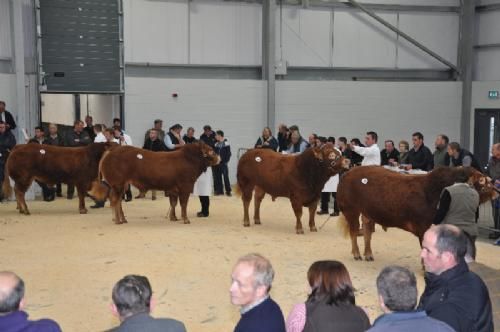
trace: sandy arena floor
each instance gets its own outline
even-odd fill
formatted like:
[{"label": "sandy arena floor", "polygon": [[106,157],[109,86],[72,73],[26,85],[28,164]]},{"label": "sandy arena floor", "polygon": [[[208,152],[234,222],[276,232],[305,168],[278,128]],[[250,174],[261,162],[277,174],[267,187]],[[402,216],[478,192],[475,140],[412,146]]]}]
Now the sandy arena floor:
[{"label": "sandy arena floor", "polygon": [[[231,331],[239,318],[238,309],[230,304],[228,293],[231,269],[237,257],[250,252],[258,252],[270,258],[276,271],[276,276],[271,295],[281,306],[286,316],[294,303],[305,301],[306,295],[306,271],[313,261],[321,259],[337,259],[347,264],[357,291],[357,303],[369,309],[371,321],[379,314],[376,299],[375,278],[382,267],[391,264],[404,265],[419,275],[419,289],[423,288],[418,241],[411,234],[391,228],[386,234],[378,227],[373,242],[375,262],[355,262],[350,253],[350,241],[340,235],[335,218],[331,218],[318,233],[295,234],[293,213],[288,200],[280,199],[273,203],[268,198],[264,201],[262,211],[262,225],[242,228],[242,202],[236,197],[212,197],[210,218],[202,219],[194,217],[199,208],[199,200],[194,196],[189,205],[190,226],[165,220],[168,207],[165,197],[158,200],[134,200],[123,207],[129,224],[117,226],[112,223],[109,208],[89,211],[87,215],[77,215],[77,201],[60,198],[51,203],[39,202],[28,202],[32,216],[22,216],[17,213],[14,202],[0,205],[0,270],[14,270],[23,277],[27,286],[28,311],[32,318],[49,317],[59,321],[64,331],[101,331],[119,324],[109,311],[111,289],[115,282],[125,275],[133,273],[147,275],[151,282],[159,304],[153,314],[158,317],[172,317],[183,321],[189,331]],[[497,247],[481,241],[478,245],[478,261],[500,269],[500,255]],[[316,225],[322,226],[327,217],[316,217]],[[308,225],[304,217],[303,224]]]}]

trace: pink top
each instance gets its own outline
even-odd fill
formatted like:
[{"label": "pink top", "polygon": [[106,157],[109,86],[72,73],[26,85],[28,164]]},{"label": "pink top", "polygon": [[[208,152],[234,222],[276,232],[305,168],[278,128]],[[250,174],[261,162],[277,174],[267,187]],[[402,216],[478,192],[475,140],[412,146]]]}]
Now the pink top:
[{"label": "pink top", "polygon": [[306,308],[305,303],[295,304],[288,316],[286,320],[286,331],[289,332],[302,332],[305,326],[306,320]]}]

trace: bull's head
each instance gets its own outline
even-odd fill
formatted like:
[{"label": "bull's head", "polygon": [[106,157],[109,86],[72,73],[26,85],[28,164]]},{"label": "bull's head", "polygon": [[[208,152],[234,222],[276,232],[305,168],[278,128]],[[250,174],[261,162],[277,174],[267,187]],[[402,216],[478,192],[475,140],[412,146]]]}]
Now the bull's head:
[{"label": "bull's head", "polygon": [[202,142],[199,142],[200,146],[203,157],[206,161],[208,164],[208,166],[212,166],[216,165],[220,163],[220,158],[214,151],[210,146]]},{"label": "bull's head", "polygon": [[322,163],[326,163],[328,168],[332,175],[340,173],[343,170],[349,168],[350,160],[343,157],[340,151],[335,148],[333,144],[327,143],[320,147],[314,148],[314,154],[317,159]]},{"label": "bull's head", "polygon": [[483,203],[489,200],[492,200],[498,197],[499,194],[491,178],[486,176],[480,172],[472,168],[469,168],[469,182],[478,192],[480,196],[480,202]]}]

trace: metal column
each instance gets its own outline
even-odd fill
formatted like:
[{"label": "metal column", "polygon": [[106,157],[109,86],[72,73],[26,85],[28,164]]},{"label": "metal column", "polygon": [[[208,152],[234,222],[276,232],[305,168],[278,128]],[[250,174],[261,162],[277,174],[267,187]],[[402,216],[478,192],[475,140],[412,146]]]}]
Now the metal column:
[{"label": "metal column", "polygon": [[262,80],[266,80],[267,89],[266,90],[266,125],[272,129],[275,127],[275,38],[275,25],[276,5],[275,0],[264,0],[262,6],[263,10],[262,17]]},{"label": "metal column", "polygon": [[475,23],[475,5],[473,0],[461,0],[460,26],[459,55],[458,63],[460,68],[460,79],[462,82],[462,97],[460,139],[461,143],[465,148],[470,149],[471,147],[471,137],[472,105],[471,101],[472,97],[472,85],[473,75]]},{"label": "metal column", "polygon": [[23,5],[22,1],[11,0],[10,2],[12,11],[11,21],[13,34],[14,52],[14,70],[16,78],[16,92],[17,114],[17,137],[21,143],[23,136],[21,131],[24,127],[28,133],[30,133],[29,112],[26,101],[26,89],[27,85],[25,71],[25,58],[24,39],[23,24],[22,5]]}]

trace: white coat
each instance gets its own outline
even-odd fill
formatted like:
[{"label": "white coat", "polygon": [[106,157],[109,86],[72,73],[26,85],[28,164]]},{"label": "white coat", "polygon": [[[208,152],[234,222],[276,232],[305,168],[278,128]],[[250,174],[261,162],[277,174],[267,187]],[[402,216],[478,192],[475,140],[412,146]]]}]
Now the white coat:
[{"label": "white coat", "polygon": [[339,181],[339,176],[337,173],[337,175],[330,177],[328,181],[325,184],[323,190],[322,188],[322,192],[337,192],[337,188]]},{"label": "white coat", "polygon": [[199,196],[210,196],[212,195],[213,183],[212,171],[211,167],[208,167],[206,171],[201,174],[196,181],[194,185],[193,192],[194,195]]}]

